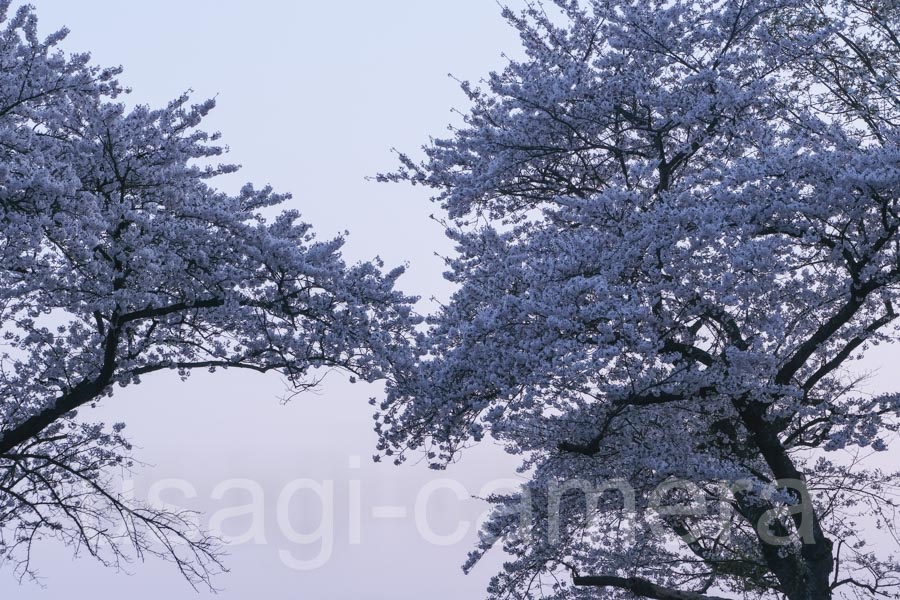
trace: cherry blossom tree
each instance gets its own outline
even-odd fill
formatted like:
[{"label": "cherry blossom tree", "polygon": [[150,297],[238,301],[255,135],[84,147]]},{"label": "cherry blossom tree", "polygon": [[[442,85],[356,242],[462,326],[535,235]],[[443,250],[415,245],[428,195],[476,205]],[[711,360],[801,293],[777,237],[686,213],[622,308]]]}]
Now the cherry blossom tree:
[{"label": "cherry blossom tree", "polygon": [[223,150],[197,126],[214,103],[191,105],[186,95],[157,110],[142,106],[129,111],[115,99],[122,92],[114,70],[92,67],[86,54],[67,56],[57,48],[66,31],[39,39],[35,14],[27,6],[8,16],[9,0],[0,3],[0,179],[0,325],[4,339],[0,355],[0,562],[12,563],[22,577],[33,574],[30,549],[37,538],[54,537],[111,565],[149,554],[172,560],[192,584],[205,584],[220,565],[216,542],[190,527],[190,516],[142,505],[118,494],[112,481],[118,469],[131,465],[122,423],[109,426],[91,422],[88,409],[112,394],[115,387],[133,385],[159,371],[176,370],[185,378],[194,369],[230,368],[280,372],[297,391],[316,384],[316,368],[338,368],[361,380],[379,381],[404,359],[409,328],[416,322],[409,298],[392,289],[401,269],[383,273],[379,261],[348,265],[341,259],[342,238],[319,242],[294,210],[274,211],[289,196],[246,185],[236,196],[217,191],[207,180],[236,169],[232,165],[208,166]]},{"label": "cherry blossom tree", "polygon": [[859,360],[871,345],[895,341],[900,268],[900,3],[884,0],[554,0],[503,13],[520,34],[525,54],[477,85],[462,83],[471,105],[462,124],[425,147],[422,162],[401,154],[401,169],[379,178],[431,187],[458,252],[446,261],[456,292],[430,319],[415,367],[395,379],[377,414],[381,453],[399,461],[418,450],[441,469],[467,445],[489,436],[523,459],[521,490],[491,498],[498,505],[466,567],[497,543],[512,557],[489,587],[490,598],[638,598],[693,600],[730,597],[805,599],[900,597],[896,510],[898,477],[884,453],[897,432],[900,395],[865,393]]}]

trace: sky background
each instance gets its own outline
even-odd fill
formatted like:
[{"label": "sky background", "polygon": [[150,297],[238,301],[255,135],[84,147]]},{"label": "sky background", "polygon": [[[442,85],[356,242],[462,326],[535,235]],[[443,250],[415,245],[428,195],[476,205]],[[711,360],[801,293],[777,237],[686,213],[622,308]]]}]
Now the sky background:
[{"label": "sky background", "polygon": [[[46,35],[65,25],[71,30],[63,49],[90,52],[96,65],[123,65],[122,83],[133,89],[126,103],[159,106],[191,88],[197,102],[215,95],[218,104],[203,129],[222,132],[230,161],[244,165],[239,174],[219,179],[219,188],[234,191],[246,180],[294,193],[290,208],[298,208],[323,239],[349,230],[345,256],[350,262],[380,255],[388,267],[409,263],[400,287],[425,298],[449,294],[436,253],[451,251],[440,227],[427,217],[439,208],[429,202],[426,189],[370,182],[365,177],[397,166],[391,147],[414,153],[429,135],[442,135],[468,103],[449,74],[475,80],[504,64],[501,52],[517,53],[518,41],[492,0],[346,0],[342,2],[193,0],[141,2],[105,0],[35,0],[41,32]],[[413,461],[402,467],[371,462],[375,441],[368,398],[380,389],[345,383],[341,374],[330,374],[317,394],[305,394],[282,406],[285,385],[278,377],[224,372],[194,376],[186,384],[165,373],[121,391],[88,417],[127,422],[136,457],[147,464],[134,473],[135,497],[146,499],[152,485],[171,478],[195,498],[185,498],[177,488],[160,492],[161,500],[201,511],[204,526],[217,510],[248,505],[251,493],[233,490],[213,499],[215,485],[234,478],[254,480],[261,491],[266,543],[245,543],[227,548],[229,573],[215,579],[222,600],[252,598],[369,599],[478,598],[501,561],[498,555],[466,577],[459,568],[474,540],[474,522],[487,506],[478,500],[456,498],[460,493],[477,494],[489,482],[516,477],[515,462],[489,443],[474,449],[449,471],[436,473]],[[0,572],[0,598],[47,600],[64,597],[181,599],[214,597],[206,592],[194,593],[171,565],[153,559],[130,566],[131,576],[103,568],[89,558],[72,559],[70,549],[44,542],[34,556],[45,586],[15,583],[8,568]],[[286,537],[277,521],[279,498],[297,478],[333,484],[334,514],[331,557],[318,569],[299,571],[286,566],[278,553],[288,551],[294,559],[313,559],[322,552],[321,543],[296,544]],[[295,531],[311,533],[322,523],[321,502],[308,489],[289,496],[286,512]],[[472,522],[463,540],[445,546],[423,538],[451,535],[462,522]],[[361,514],[357,543],[351,543],[353,489],[358,489]],[[406,518],[371,517],[373,506],[407,510]],[[247,516],[226,522],[232,535],[246,532],[254,518]],[[415,518],[417,500],[428,522],[424,535]]]},{"label": "sky background", "polygon": [[[245,180],[295,194],[290,207],[299,209],[323,239],[350,230],[344,254],[350,262],[380,255],[388,267],[409,263],[401,288],[424,297],[446,298],[451,288],[441,280],[442,262],[435,254],[452,251],[439,226],[428,217],[439,208],[428,201],[427,189],[370,182],[365,178],[397,166],[391,147],[413,153],[430,135],[441,136],[468,104],[449,73],[472,81],[505,64],[501,54],[518,55],[518,41],[493,0],[346,0],[342,2],[193,0],[141,2],[105,0],[33,0],[44,35],[64,25],[72,30],[63,47],[69,51],[91,51],[95,64],[125,66],[120,81],[134,90],[124,101],[159,106],[191,88],[197,101],[216,96],[218,104],[203,128],[222,131],[230,161],[244,165],[240,173],[219,179],[218,186],[234,192]],[[253,496],[235,489],[215,498],[215,486],[232,479],[253,480],[261,508],[260,540],[227,547],[230,572],[215,579],[222,600],[254,598],[442,600],[483,597],[484,586],[503,560],[498,551],[466,577],[459,569],[475,539],[474,524],[487,504],[457,495],[485,493],[484,486],[517,480],[516,461],[488,442],[472,449],[448,471],[436,473],[413,461],[401,467],[371,462],[375,441],[368,398],[380,389],[346,383],[340,374],[328,375],[320,390],[281,404],[286,387],[278,377],[224,372],[196,375],[184,384],[174,375],[159,375],[121,391],[88,416],[127,422],[136,457],[146,463],[133,473],[135,496],[145,500],[154,484],[174,479],[160,499],[201,511],[201,525],[223,509],[246,507]],[[131,575],[104,568],[89,558],[73,559],[69,549],[46,542],[38,547],[34,562],[44,577],[41,585],[15,583],[9,570],[0,571],[0,599],[45,600],[67,597],[155,599],[213,598],[208,592],[194,593],[171,565],[154,560],[130,566]],[[333,526],[323,531],[332,548],[322,566],[308,571],[288,567],[280,552],[300,561],[323,555],[322,543],[292,543],[278,522],[278,501],[298,479],[333,488]],[[323,523],[320,499],[308,489],[291,495],[284,509],[294,530],[310,533]],[[866,364],[874,370],[887,365],[872,382],[873,392],[895,384],[890,349],[880,349]],[[246,516],[227,521],[231,535],[247,532],[255,517]],[[466,535],[454,543],[435,544],[434,537],[451,536],[462,522],[470,523]],[[381,514],[407,512],[406,517],[372,517],[381,507]],[[417,501],[426,525],[416,523]],[[360,508],[359,526],[356,530],[353,505]]]}]

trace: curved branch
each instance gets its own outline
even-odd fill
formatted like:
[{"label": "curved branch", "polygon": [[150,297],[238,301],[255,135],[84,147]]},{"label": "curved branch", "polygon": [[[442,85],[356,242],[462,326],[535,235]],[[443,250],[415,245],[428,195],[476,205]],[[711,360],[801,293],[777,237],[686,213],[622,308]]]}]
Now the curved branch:
[{"label": "curved branch", "polygon": [[628,590],[637,596],[654,600],[729,600],[718,596],[711,596],[697,592],[679,590],[658,585],[646,579],[635,577],[601,576],[575,576],[573,582],[576,586],[599,587],[613,587]]}]

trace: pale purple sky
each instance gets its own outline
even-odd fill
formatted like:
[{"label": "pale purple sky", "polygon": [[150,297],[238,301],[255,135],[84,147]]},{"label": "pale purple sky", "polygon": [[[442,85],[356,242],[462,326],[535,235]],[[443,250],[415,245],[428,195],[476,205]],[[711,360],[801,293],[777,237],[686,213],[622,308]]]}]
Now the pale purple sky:
[{"label": "pale purple sky", "polygon": [[[502,65],[501,51],[516,54],[519,42],[492,0],[397,0],[321,2],[193,0],[141,2],[105,0],[33,0],[44,35],[65,24],[72,31],[63,48],[91,52],[96,64],[125,66],[121,82],[134,89],[127,102],[160,105],[190,88],[198,100],[216,95],[218,106],[205,124],[208,130],[221,130],[232,160],[244,168],[219,184],[233,190],[247,180],[295,193],[292,203],[324,238],[349,229],[346,256],[353,261],[380,255],[388,266],[411,263],[401,287],[424,297],[448,295],[434,251],[450,252],[440,228],[427,217],[437,209],[422,189],[368,182],[364,177],[395,167],[391,147],[414,152],[431,134],[440,135],[454,118],[449,109],[466,107],[466,100],[448,73],[473,80]],[[368,398],[380,390],[346,384],[337,373],[328,377],[318,394],[308,394],[283,407],[278,401],[285,387],[278,377],[222,373],[197,376],[185,384],[165,374],[118,393],[96,412],[113,421],[125,420],[138,458],[149,464],[135,472],[135,495],[146,499],[153,483],[165,486],[160,499],[202,511],[201,524],[222,509],[247,507],[252,492],[233,489],[214,499],[215,486],[236,478],[257,481],[261,511],[225,522],[222,529],[233,536],[247,532],[255,521],[262,529],[256,540],[228,548],[230,573],[216,578],[222,600],[251,598],[412,599],[478,598],[501,559],[499,555],[466,578],[459,569],[474,539],[474,523],[487,505],[456,494],[477,494],[492,480],[515,477],[514,462],[493,445],[478,447],[448,472],[436,473],[413,463],[401,467],[371,462],[375,441]],[[102,568],[90,559],[72,560],[70,550],[45,542],[34,556],[46,587],[15,583],[8,568],[0,572],[0,598],[46,600],[64,597],[159,599],[177,600],[213,597],[194,593],[172,566],[156,560],[130,566],[131,576]],[[299,478],[333,488],[333,527],[324,528],[332,548],[290,540],[291,532],[312,533],[323,523],[319,501],[310,482],[290,485]],[[298,562],[318,557],[328,557],[319,568],[297,571]],[[453,535],[464,522],[470,523],[463,540],[453,543]],[[197,496],[186,500],[178,488]]]}]

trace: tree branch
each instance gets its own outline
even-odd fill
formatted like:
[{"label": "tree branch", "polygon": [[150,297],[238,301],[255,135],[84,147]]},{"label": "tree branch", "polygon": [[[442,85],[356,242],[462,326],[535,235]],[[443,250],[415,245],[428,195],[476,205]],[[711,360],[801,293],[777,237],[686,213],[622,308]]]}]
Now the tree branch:
[{"label": "tree branch", "polygon": [[722,597],[708,595],[696,592],[679,590],[658,585],[646,579],[635,577],[601,576],[574,576],[573,582],[575,586],[598,587],[614,587],[630,591],[637,596],[654,600],[729,600]]}]

